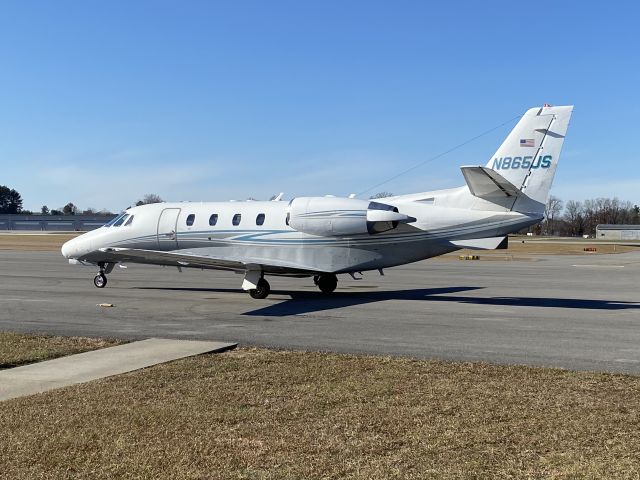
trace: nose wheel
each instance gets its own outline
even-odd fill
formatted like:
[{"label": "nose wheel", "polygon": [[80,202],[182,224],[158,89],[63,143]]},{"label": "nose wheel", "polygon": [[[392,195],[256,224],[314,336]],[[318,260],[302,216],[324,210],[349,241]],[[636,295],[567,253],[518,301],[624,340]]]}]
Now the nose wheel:
[{"label": "nose wheel", "polygon": [[100,269],[98,273],[94,278],[94,286],[98,288],[104,288],[107,284],[107,274],[111,273],[116,263],[109,263],[105,262],[103,263],[98,263],[99,269]]},{"label": "nose wheel", "polygon": [[94,283],[95,287],[100,288],[104,288],[107,284],[107,279],[106,275],[102,272],[99,272],[94,278]]}]

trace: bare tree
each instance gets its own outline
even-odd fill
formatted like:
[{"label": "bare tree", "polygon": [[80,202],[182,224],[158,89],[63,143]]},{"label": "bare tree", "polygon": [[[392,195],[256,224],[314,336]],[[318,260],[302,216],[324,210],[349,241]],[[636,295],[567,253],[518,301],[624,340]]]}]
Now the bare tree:
[{"label": "bare tree", "polygon": [[566,223],[568,232],[571,236],[581,236],[584,232],[585,222],[583,206],[579,201],[570,200],[566,203],[565,212],[563,218]]},{"label": "bare tree", "polygon": [[555,229],[555,220],[561,212],[563,207],[563,201],[559,198],[555,196],[551,195],[549,198],[545,207],[545,212],[544,212],[546,227],[546,233],[553,236]]},{"label": "bare tree", "polygon": [[159,195],[155,194],[145,194],[142,200],[137,201],[135,205],[137,206],[156,203],[160,203],[164,201],[163,200]]},{"label": "bare tree", "polygon": [[369,197],[371,199],[376,199],[385,198],[393,196],[393,193],[392,193],[384,191],[375,194]]}]

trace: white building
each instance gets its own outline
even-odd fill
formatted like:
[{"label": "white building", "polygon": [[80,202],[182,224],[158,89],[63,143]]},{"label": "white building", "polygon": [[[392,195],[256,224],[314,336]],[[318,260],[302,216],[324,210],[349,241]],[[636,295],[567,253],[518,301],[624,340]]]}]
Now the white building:
[{"label": "white building", "polygon": [[600,224],[596,226],[596,238],[600,240],[640,240],[640,225],[607,224]]}]

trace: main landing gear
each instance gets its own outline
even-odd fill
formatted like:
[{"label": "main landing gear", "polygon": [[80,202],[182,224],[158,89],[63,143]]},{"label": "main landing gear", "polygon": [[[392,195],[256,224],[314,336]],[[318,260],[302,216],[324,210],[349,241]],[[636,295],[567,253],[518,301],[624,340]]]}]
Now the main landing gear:
[{"label": "main landing gear", "polygon": [[102,262],[98,264],[100,269],[99,273],[95,276],[93,280],[95,287],[100,288],[104,288],[107,284],[107,279],[106,275],[110,273],[113,269],[116,263],[106,263]]},{"label": "main landing gear", "polygon": [[255,289],[250,289],[249,294],[252,298],[257,299],[264,299],[269,295],[270,291],[270,284],[264,278],[260,278],[258,281]]},{"label": "main landing gear", "polygon": [[[257,299],[264,299],[270,294],[270,286],[261,271],[255,270],[253,271],[246,271],[242,286],[243,290],[247,291],[252,298]],[[335,274],[329,273],[323,273],[313,277],[315,285],[317,285],[321,292],[328,294],[332,293],[337,288],[337,278]]]},{"label": "main landing gear", "polygon": [[250,270],[245,272],[245,275],[242,286],[242,290],[248,291],[250,296],[255,299],[264,299],[270,294],[270,285],[264,277],[264,275],[261,271],[255,270]]},{"label": "main landing gear", "polygon": [[320,275],[314,276],[314,281],[315,285],[319,288],[322,293],[329,294],[335,290],[337,286],[337,278],[335,274],[322,274]]}]

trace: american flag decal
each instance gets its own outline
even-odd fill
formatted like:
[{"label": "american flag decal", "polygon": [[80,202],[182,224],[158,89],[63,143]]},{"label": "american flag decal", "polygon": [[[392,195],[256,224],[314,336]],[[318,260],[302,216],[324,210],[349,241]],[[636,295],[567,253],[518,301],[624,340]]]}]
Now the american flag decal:
[{"label": "american flag decal", "polygon": [[520,139],[520,146],[523,147],[534,147],[534,139]]}]

